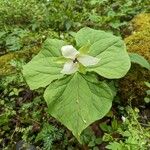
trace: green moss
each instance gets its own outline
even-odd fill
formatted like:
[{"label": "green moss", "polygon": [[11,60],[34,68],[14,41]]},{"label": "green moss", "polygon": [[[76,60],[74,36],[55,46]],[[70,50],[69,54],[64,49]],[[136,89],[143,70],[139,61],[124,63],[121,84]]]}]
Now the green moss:
[{"label": "green moss", "polygon": [[134,18],[132,22],[135,30],[132,35],[131,35],[125,39],[125,42],[127,46],[127,50],[130,52],[138,53],[139,54],[146,58],[149,62],[150,60],[150,14],[142,14]]},{"label": "green moss", "polygon": [[[146,81],[150,82],[150,71],[143,68],[138,65],[132,64],[132,67],[128,73],[125,77],[119,80],[119,94],[121,98],[121,100],[125,103],[131,103],[137,107],[144,103],[144,97],[146,96],[146,92],[147,88],[144,83]],[[133,34],[126,38],[125,37],[125,42],[127,46],[127,50],[130,52],[138,53],[139,54],[146,58],[149,62],[150,60],[150,14],[141,14],[137,16],[131,21],[133,25],[134,29],[134,30]]]},{"label": "green moss", "polygon": [[149,28],[150,30],[150,13],[144,13],[137,15],[132,21],[131,20],[132,24],[134,31],[142,31]]},{"label": "green moss", "polygon": [[12,66],[11,67],[10,61],[13,60],[23,59],[27,60],[31,59],[31,58],[33,55],[38,53],[40,48],[38,47],[33,47],[29,49],[25,49],[21,51],[16,52],[12,52],[4,55],[2,56],[0,56],[0,67],[1,65],[0,70],[0,76],[7,75],[11,74],[16,72],[15,68]]},{"label": "green moss", "polygon": [[149,30],[145,30],[140,32],[136,32],[130,36],[125,39],[125,42],[127,46],[127,50],[130,52],[132,52],[137,53],[141,55],[146,58],[149,62],[150,60],[150,28]]},{"label": "green moss", "polygon": [[121,101],[123,101],[124,104],[131,104],[137,107],[144,104],[144,98],[146,95],[146,90],[148,90],[148,89],[144,82],[146,81],[150,81],[150,71],[147,70],[141,67],[138,66],[140,65],[132,65],[132,67],[128,73],[125,77],[119,80],[119,94]]}]

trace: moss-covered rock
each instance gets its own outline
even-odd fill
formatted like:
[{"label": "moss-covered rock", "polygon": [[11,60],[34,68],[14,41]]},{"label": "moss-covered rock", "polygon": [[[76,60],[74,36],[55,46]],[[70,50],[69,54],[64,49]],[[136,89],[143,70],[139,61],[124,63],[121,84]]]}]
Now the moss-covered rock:
[{"label": "moss-covered rock", "polygon": [[[150,82],[150,71],[143,68],[138,65],[131,64],[133,65],[127,75],[123,78],[119,80],[119,94],[121,98],[121,100],[125,103],[129,103],[137,106],[137,107],[144,104],[144,97],[146,96],[146,92],[147,88],[144,82],[146,81]],[[127,46],[127,50],[130,52],[136,53],[141,55],[146,59],[149,61],[150,61],[150,14],[141,14],[137,16],[131,21],[134,31],[131,35],[124,39]]]},{"label": "moss-covered rock", "polygon": [[150,60],[150,28],[142,31],[140,31],[136,32],[130,36],[125,39],[125,40],[127,47],[128,51],[131,52],[137,53],[141,55],[146,58],[149,62]]},{"label": "moss-covered rock", "polygon": [[147,59],[149,62],[150,60],[150,14],[141,14],[138,16],[134,18],[132,22],[134,30],[133,34],[126,38],[125,37],[125,42],[127,46],[128,51],[131,52],[137,53],[141,55]]},{"label": "moss-covered rock", "polygon": [[143,13],[138,15],[131,21],[134,31],[138,32],[136,31],[142,31],[149,28],[150,30],[150,13]]}]

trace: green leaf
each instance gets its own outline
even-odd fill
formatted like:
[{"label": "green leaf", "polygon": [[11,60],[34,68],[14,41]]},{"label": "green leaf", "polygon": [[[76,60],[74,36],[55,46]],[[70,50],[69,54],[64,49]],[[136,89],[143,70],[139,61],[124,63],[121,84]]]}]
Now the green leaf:
[{"label": "green leaf", "polygon": [[145,68],[149,70],[150,70],[150,63],[143,57],[135,53],[129,53],[129,54],[131,61],[131,62],[136,63]]},{"label": "green leaf", "polygon": [[74,136],[80,141],[80,135],[83,130],[92,123],[97,120],[100,119],[106,115],[110,109],[112,104],[113,95],[108,85],[103,82],[98,82],[97,80],[97,83],[89,78],[87,81],[87,76],[82,74],[77,73],[75,74],[64,78],[51,83],[46,90],[44,94],[44,97],[47,103],[49,109],[48,109],[50,114],[57,119],[73,132]]},{"label": "green leaf", "polygon": [[109,133],[112,132],[112,127],[108,125],[104,122],[105,123],[102,123],[100,124],[100,128],[104,131]]},{"label": "green leaf", "polygon": [[24,66],[23,67],[23,74],[28,84],[32,90],[40,87],[44,87],[50,84],[53,80],[58,79],[64,76],[62,75],[64,74],[60,74],[61,69],[62,71],[63,65],[59,63],[57,63],[57,58],[55,57],[47,57],[45,58],[38,59],[35,61],[34,59],[29,62],[29,63]]},{"label": "green leaf", "polygon": [[121,143],[119,143],[115,141],[114,142],[110,142],[109,145],[106,146],[107,149],[112,150],[128,150],[126,149],[125,149],[123,144]]},{"label": "green leaf", "polygon": [[41,58],[52,57],[57,57],[62,56],[61,51],[61,47],[67,44],[64,42],[64,41],[56,39],[50,39],[48,38],[44,43],[42,49],[39,53],[40,54],[36,55],[33,59],[35,60],[36,58],[36,60]]},{"label": "green leaf", "polygon": [[87,43],[87,44],[80,48],[79,51],[81,54],[85,54],[88,53],[90,46],[91,46],[90,43]]},{"label": "green leaf", "polygon": [[20,38],[15,36],[8,36],[6,39],[6,44],[8,51],[13,51],[20,50],[22,46],[21,41],[20,43]]},{"label": "green leaf", "polygon": [[[77,46],[81,47],[89,42],[91,43],[89,44],[92,44],[101,39],[107,38],[112,34],[108,33],[106,35],[106,32],[100,30],[96,30],[86,27],[81,29],[76,33],[75,38],[77,45]],[[103,36],[105,33],[105,37]]]},{"label": "green leaf", "polygon": [[147,90],[146,93],[148,95],[150,95],[150,90]]},{"label": "green leaf", "polygon": [[150,83],[148,82],[144,82],[146,86],[150,88]]},{"label": "green leaf", "polygon": [[149,97],[145,97],[144,100],[146,103],[150,103],[150,98]]},{"label": "green leaf", "polygon": [[62,71],[63,65],[63,59],[60,59],[62,58],[57,56],[61,56],[61,52],[60,51],[62,46],[65,45],[65,42],[61,40],[53,39],[47,39],[44,43],[42,50],[40,51],[38,55],[37,55],[28,63],[24,66],[23,67],[23,74],[27,82],[31,89],[36,89],[40,87],[44,87],[48,85],[54,80],[63,77],[63,74],[60,74],[61,69]]},{"label": "green leaf", "polygon": [[128,71],[130,68],[130,59],[126,50],[125,44],[124,43],[120,38],[113,35],[109,33],[103,32],[105,31],[96,30],[88,28],[82,28],[76,35],[76,41],[78,46],[82,46],[87,44],[87,42],[90,42],[91,45],[88,54],[89,52],[89,55],[99,58],[100,60],[98,64],[94,66],[89,67],[87,70],[89,71],[93,71],[104,77],[111,79],[120,78],[124,76]]},{"label": "green leaf", "polygon": [[6,35],[7,32],[3,31],[0,31],[0,39],[5,35]]}]

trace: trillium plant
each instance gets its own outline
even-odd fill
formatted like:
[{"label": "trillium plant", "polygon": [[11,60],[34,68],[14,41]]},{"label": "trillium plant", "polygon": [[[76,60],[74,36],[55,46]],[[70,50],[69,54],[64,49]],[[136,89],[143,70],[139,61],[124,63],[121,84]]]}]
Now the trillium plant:
[{"label": "trillium plant", "polygon": [[41,87],[46,87],[44,94],[44,99],[46,100],[48,108],[48,112],[55,118],[63,124],[70,130],[71,130],[74,136],[80,141],[80,136],[83,130],[95,121],[100,119],[106,115],[109,111],[112,105],[112,101],[114,96],[114,93],[110,85],[105,81],[99,81],[97,76],[101,76],[107,79],[117,79],[123,77],[128,71],[130,67],[130,59],[126,50],[125,45],[121,38],[105,32],[100,30],[96,30],[86,27],[80,30],[75,34],[75,38],[76,44],[68,43],[64,41],[56,39],[47,39],[44,44],[40,52],[28,63],[23,67],[23,74],[29,86],[32,90],[37,89]]},{"label": "trillium plant", "polygon": [[90,66],[95,65],[99,62],[99,59],[98,58],[83,54],[82,54],[78,51],[71,45],[68,45],[64,46],[61,48],[62,54],[64,57],[69,59],[64,65],[63,69],[62,69],[61,73],[66,74],[70,74],[74,73],[79,70],[79,66],[80,64],[86,67]]}]

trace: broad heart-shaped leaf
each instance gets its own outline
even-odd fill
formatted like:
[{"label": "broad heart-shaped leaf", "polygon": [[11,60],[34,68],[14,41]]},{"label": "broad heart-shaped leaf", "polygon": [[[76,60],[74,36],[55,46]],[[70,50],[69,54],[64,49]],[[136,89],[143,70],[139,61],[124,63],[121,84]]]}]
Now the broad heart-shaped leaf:
[{"label": "broad heart-shaped leaf", "polygon": [[53,80],[61,78],[64,75],[60,74],[61,69],[62,71],[63,65],[59,63],[58,64],[59,56],[61,56],[61,47],[66,44],[64,41],[55,39],[47,39],[44,43],[44,44],[41,51],[28,63],[24,66],[23,67],[23,74],[27,82],[31,89],[36,89],[40,87],[44,87],[50,84]]},{"label": "broad heart-shaped leaf", "polygon": [[100,119],[106,115],[110,109],[112,105],[113,95],[110,88],[109,87],[106,83],[102,82],[96,82],[91,78],[85,75],[78,73],[73,74],[75,75],[65,77],[65,78],[56,81],[51,83],[45,91],[44,96],[48,106],[49,113],[63,124],[69,129],[70,129],[76,138],[80,141],[80,135],[83,130],[92,123],[97,120]]},{"label": "broad heart-shaped leaf", "polygon": [[75,38],[77,45],[77,46],[81,47],[89,42],[91,43],[89,44],[92,44],[101,39],[108,38],[111,36],[112,36],[112,34],[104,32],[104,31],[99,30],[95,30],[88,27],[86,27],[81,29],[76,33]]},{"label": "broad heart-shaped leaf", "polygon": [[124,76],[127,73],[131,66],[130,59],[126,50],[125,44],[124,43],[120,38],[113,35],[109,33],[103,32],[105,31],[96,30],[88,28],[82,28],[76,35],[76,41],[78,46],[82,46],[87,44],[87,42],[90,42],[91,45],[88,51],[89,55],[96,57],[100,59],[99,63],[95,66],[93,66],[86,69],[89,71],[93,71],[106,78],[113,79],[120,78]]},{"label": "broad heart-shaped leaf", "polygon": [[143,57],[142,56],[135,53],[129,53],[129,54],[131,61],[131,62],[136,63],[145,68],[149,70],[150,70],[150,63]]},{"label": "broad heart-shaped leaf", "polygon": [[39,53],[39,54],[35,56],[32,60],[48,57],[57,57],[62,56],[61,51],[61,47],[67,44],[65,43],[67,42],[65,42],[61,40],[56,39],[52,39],[48,38],[44,43],[42,47],[42,49]]},{"label": "broad heart-shaped leaf", "polygon": [[64,74],[60,74],[61,69],[62,71],[63,65],[58,63],[57,62],[57,58],[51,57],[45,57],[47,58],[42,58],[35,61],[33,60],[29,62],[29,63],[24,66],[23,67],[23,74],[29,86],[32,90],[40,87],[44,87],[50,84],[53,80],[58,79],[64,76],[62,75]]}]

